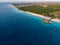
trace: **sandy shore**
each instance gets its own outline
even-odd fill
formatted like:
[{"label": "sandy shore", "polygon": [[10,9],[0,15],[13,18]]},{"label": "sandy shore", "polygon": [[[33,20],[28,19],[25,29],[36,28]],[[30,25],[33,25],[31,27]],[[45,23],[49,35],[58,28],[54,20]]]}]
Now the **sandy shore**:
[{"label": "sandy shore", "polygon": [[56,18],[57,19],[52,19],[49,17],[44,16],[39,14],[36,14],[31,12],[23,11],[30,14],[36,16],[47,19],[51,19],[53,21],[60,22],[60,19]]},{"label": "sandy shore", "polygon": [[[31,12],[20,10],[20,11],[28,13],[32,15],[36,16],[47,19],[51,19],[53,21],[59,22],[60,24],[60,19],[56,18],[57,19],[52,19],[49,17],[44,16],[39,14],[36,14]],[[10,5],[8,5],[17,9],[19,8],[14,7],[16,6]]]}]

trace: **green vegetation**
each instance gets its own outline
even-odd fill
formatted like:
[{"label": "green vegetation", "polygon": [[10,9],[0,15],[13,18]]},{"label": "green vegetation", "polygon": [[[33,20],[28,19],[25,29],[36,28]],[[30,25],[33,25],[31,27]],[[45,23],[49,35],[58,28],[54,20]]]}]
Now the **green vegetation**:
[{"label": "green vegetation", "polygon": [[60,18],[60,5],[54,4],[56,5],[43,5],[31,6],[27,6],[19,7],[18,9],[31,12],[39,14],[53,18]]}]

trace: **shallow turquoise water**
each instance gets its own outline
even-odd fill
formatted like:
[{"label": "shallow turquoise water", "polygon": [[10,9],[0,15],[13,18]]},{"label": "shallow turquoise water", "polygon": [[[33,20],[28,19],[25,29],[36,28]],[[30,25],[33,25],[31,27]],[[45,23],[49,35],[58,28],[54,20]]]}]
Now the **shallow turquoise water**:
[{"label": "shallow turquoise water", "polygon": [[[28,13],[22,12],[20,11],[15,8],[8,5],[3,5],[5,4],[2,5],[1,3],[0,8],[0,45],[60,45],[60,23],[56,22],[52,22],[54,23],[50,25],[51,24],[47,24],[42,22],[40,17],[33,16],[30,14],[26,14]],[[56,31],[54,31],[54,28],[56,28]]]}]

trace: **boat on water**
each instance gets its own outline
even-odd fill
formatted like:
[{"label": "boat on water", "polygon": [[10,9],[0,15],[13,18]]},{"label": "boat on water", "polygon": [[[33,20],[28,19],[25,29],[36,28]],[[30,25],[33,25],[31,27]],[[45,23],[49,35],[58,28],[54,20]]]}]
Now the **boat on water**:
[{"label": "boat on water", "polygon": [[51,18],[47,19],[43,18],[42,21],[49,24],[52,24],[52,22]]}]

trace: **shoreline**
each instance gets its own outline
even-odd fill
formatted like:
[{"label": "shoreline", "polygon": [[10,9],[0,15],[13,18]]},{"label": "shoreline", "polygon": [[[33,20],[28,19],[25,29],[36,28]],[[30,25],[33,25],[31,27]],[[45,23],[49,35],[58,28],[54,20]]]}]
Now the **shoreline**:
[{"label": "shoreline", "polygon": [[31,14],[31,15],[41,17],[39,18],[51,19],[53,21],[59,22],[60,24],[60,19],[57,18],[53,19],[49,17],[42,15],[34,13],[27,11],[20,10],[16,7],[13,5],[9,5],[15,8],[19,11],[20,11]]},{"label": "shoreline", "polygon": [[51,19],[53,21],[60,22],[60,19],[57,18],[53,19],[49,17],[38,14],[26,11],[22,11],[28,13],[32,15],[36,16],[47,19]]}]

